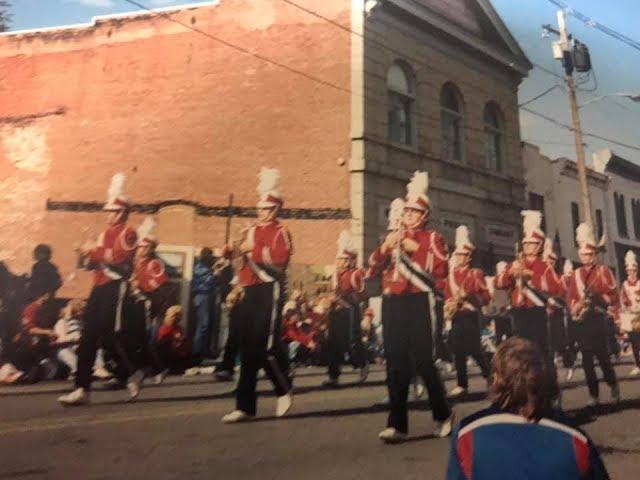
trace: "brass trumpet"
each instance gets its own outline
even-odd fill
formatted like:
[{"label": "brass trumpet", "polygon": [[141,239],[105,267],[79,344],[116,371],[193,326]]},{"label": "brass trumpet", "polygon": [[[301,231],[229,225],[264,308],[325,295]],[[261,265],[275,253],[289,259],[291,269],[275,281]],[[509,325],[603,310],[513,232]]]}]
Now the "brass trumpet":
[{"label": "brass trumpet", "polygon": [[454,297],[445,302],[445,304],[443,308],[444,312],[444,318],[446,322],[451,322],[456,314],[461,310],[466,301],[467,296],[463,288],[460,288]]}]

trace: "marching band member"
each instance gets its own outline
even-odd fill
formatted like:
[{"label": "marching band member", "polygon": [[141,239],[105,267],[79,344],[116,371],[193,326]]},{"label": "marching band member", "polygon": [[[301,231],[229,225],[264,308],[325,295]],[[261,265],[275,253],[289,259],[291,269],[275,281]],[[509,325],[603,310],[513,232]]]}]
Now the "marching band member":
[{"label": "marching band member", "polygon": [[273,384],[277,398],[276,417],[283,417],[292,405],[291,385],[288,374],[288,356],[281,337],[281,318],[284,302],[283,290],[286,285],[286,269],[289,263],[292,251],[291,237],[287,228],[279,222],[278,217],[284,200],[276,188],[279,171],[262,167],[258,191],[260,198],[257,206],[258,216],[257,223],[246,230],[241,241],[225,246],[222,253],[229,258],[237,251],[243,262],[237,273],[237,284],[244,289],[231,313],[237,322],[241,371],[236,393],[236,409],[222,418],[223,423],[234,423],[252,419],[256,413],[257,399],[256,386],[258,369],[263,368]]},{"label": "marching band member", "polygon": [[79,260],[85,268],[93,271],[93,287],[87,301],[84,317],[84,328],[78,349],[78,368],[75,383],[75,390],[68,394],[59,397],[58,401],[64,405],[79,405],[89,403],[93,367],[98,347],[102,346],[117,363],[116,376],[122,383],[126,382],[129,394],[132,399],[138,396],[144,375],[140,370],[135,372],[122,343],[121,332],[123,325],[123,306],[127,293],[127,283],[132,271],[137,239],[136,230],[126,224],[130,211],[130,204],[124,193],[126,177],[120,172],[112,178],[104,210],[109,212],[107,221],[108,227],[93,245],[88,243],[78,249]]},{"label": "marching band member", "polygon": [[157,239],[155,235],[155,222],[152,217],[146,217],[138,229],[138,247],[136,255],[133,275],[131,279],[133,307],[135,311],[136,323],[135,329],[140,341],[146,340],[146,345],[142,347],[143,361],[149,364],[156,383],[162,383],[168,371],[163,366],[155,346],[155,335],[167,309],[176,302],[176,293],[169,282],[169,277],[164,263],[156,256]]},{"label": "marching band member", "polygon": [[491,304],[494,308],[495,313],[494,318],[496,345],[499,346],[503,341],[512,336],[513,332],[512,324],[512,320],[510,312],[510,300],[507,290],[495,289],[495,279],[506,270],[507,264],[505,261],[501,261],[496,264],[495,270],[497,274],[489,281],[487,277],[487,284],[490,289],[492,299]]},{"label": "marching band member", "polygon": [[[566,369],[567,367],[566,380],[569,381],[573,378],[575,371],[575,364],[577,351],[575,338],[574,323],[570,319],[570,313],[565,302],[565,329],[567,340],[566,346],[563,355],[563,363]],[[566,258],[563,268],[563,274],[561,278],[562,287],[565,291],[565,295],[568,294],[570,282],[574,271],[572,261]]]},{"label": "marching band member", "polygon": [[453,397],[459,396],[467,392],[468,388],[467,365],[467,359],[470,355],[476,362],[480,368],[484,378],[488,380],[490,373],[490,367],[487,358],[483,352],[481,344],[480,311],[481,307],[489,303],[490,295],[482,270],[470,267],[472,253],[475,249],[469,238],[468,228],[462,224],[456,229],[455,242],[455,248],[447,277],[444,283],[445,304],[444,309],[445,316],[452,324],[451,332],[455,363],[457,374],[457,386],[448,394]]},{"label": "marching band member", "polygon": [[379,438],[386,443],[402,441],[408,433],[408,392],[413,370],[424,379],[428,392],[434,420],[440,425],[436,434],[443,437],[451,434],[453,415],[446,398],[444,387],[432,357],[433,348],[432,327],[431,323],[435,320],[429,299],[437,280],[446,278],[448,269],[446,244],[441,234],[435,231],[426,229],[425,224],[431,211],[430,201],[427,196],[428,176],[427,172],[415,172],[408,187],[400,228],[388,234],[381,246],[371,254],[370,261],[371,275],[381,276],[383,293],[382,308],[383,334],[387,373],[387,384],[390,400],[390,411],[386,429],[379,434]]},{"label": "marching band member", "polygon": [[558,294],[560,286],[558,277],[541,257],[543,243],[546,237],[540,228],[542,215],[539,211],[526,210],[522,212],[523,218],[523,229],[522,252],[502,273],[497,275],[495,279],[496,288],[510,290],[510,299],[514,324],[514,335],[525,338],[537,344],[546,355],[549,351],[546,305],[549,296]]},{"label": "marching band member", "polygon": [[338,241],[335,270],[332,279],[333,300],[329,314],[327,346],[328,356],[328,373],[329,377],[322,385],[329,387],[338,387],[341,365],[345,355],[348,351],[350,360],[354,367],[360,369],[360,383],[364,382],[368,375],[369,364],[366,360],[361,338],[361,315],[359,302],[363,301],[365,270],[356,266],[357,252],[353,246],[350,233],[346,230],[341,232]]},{"label": "marching band member", "polygon": [[579,246],[578,252],[582,266],[575,270],[571,278],[567,298],[568,306],[575,324],[576,337],[582,353],[582,363],[590,395],[589,405],[593,406],[599,404],[599,387],[594,365],[594,357],[597,358],[605,380],[610,387],[612,400],[616,403],[620,401],[620,392],[615,372],[612,366],[607,346],[606,328],[607,316],[607,308],[618,301],[615,279],[612,272],[606,265],[598,264],[596,256],[597,247],[589,224],[583,223],[576,228],[576,239]]},{"label": "marching band member", "polygon": [[630,372],[630,376],[636,376],[640,374],[640,283],[638,280],[638,265],[635,253],[629,249],[625,256],[625,263],[627,278],[623,283],[620,293],[621,321],[621,330],[628,335],[630,341],[635,362],[635,366]]}]

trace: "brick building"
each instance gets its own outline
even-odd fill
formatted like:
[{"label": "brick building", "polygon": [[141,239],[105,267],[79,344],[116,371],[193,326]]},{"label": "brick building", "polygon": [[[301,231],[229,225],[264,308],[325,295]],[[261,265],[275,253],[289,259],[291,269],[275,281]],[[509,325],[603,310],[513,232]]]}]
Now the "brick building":
[{"label": "brick building", "polygon": [[[487,0],[385,0],[365,14],[365,0],[295,0],[315,15],[281,0],[222,0],[155,11],[95,18],[91,24],[0,34],[0,193],[4,201],[0,205],[0,255],[14,271],[26,270],[34,243],[48,241],[65,276],[74,269],[73,245],[98,234],[105,218],[99,212],[111,174],[121,170],[129,173],[129,196],[135,203],[134,223],[145,213],[157,216],[159,237],[172,261],[187,271],[194,247],[223,243],[230,195],[234,195],[232,231],[250,220],[255,199],[256,174],[262,164],[281,169],[287,221],[294,237],[294,270],[298,278],[309,281],[333,259],[338,232],[351,224],[368,253],[381,232],[388,200],[401,194],[413,169],[428,169],[432,178],[431,198],[437,206],[434,220],[450,234],[458,223],[468,223],[481,250],[507,255],[515,237],[524,193],[517,110],[517,87],[531,66]],[[82,274],[64,287],[65,294],[83,293],[89,285]]]}]

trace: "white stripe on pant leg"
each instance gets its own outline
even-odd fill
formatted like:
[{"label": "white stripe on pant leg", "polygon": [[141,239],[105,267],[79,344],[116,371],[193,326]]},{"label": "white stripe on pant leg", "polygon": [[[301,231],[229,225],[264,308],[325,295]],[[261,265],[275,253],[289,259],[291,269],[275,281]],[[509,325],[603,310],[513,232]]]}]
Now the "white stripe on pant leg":
[{"label": "white stripe on pant leg", "polygon": [[273,282],[273,300],[272,309],[269,328],[269,334],[267,346],[267,350],[271,349],[273,345],[273,340],[276,318],[277,320],[277,313],[280,295],[280,287],[278,282]]},{"label": "white stripe on pant leg", "polygon": [[274,336],[275,324],[277,319],[280,294],[280,286],[277,281],[273,283],[273,301],[272,310],[269,328],[269,336],[267,346],[267,361],[270,363],[275,379],[285,392],[290,390],[289,384],[280,368],[274,355],[270,353],[274,344]]},{"label": "white stripe on pant leg", "polygon": [[116,315],[114,331],[119,332],[122,327],[122,307],[127,286],[126,282],[120,282],[119,288],[118,299],[116,310]]}]

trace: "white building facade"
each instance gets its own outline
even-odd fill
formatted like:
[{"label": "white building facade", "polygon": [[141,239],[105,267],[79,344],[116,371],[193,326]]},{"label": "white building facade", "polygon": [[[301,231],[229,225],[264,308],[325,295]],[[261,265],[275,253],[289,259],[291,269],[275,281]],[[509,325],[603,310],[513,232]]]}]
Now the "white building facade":
[{"label": "white building facade", "polygon": [[606,196],[609,209],[608,248],[611,253],[616,271],[622,273],[620,278],[624,278],[624,257],[627,250],[634,250],[636,255],[640,255],[640,166],[627,159],[620,157],[609,149],[605,149],[593,154],[593,168],[598,174],[605,175],[608,179],[608,191]]},{"label": "white building facade", "polygon": [[[568,258],[574,262],[578,261],[575,240],[575,229],[583,217],[580,199],[580,191],[575,161],[565,158],[551,159],[539,153],[539,147],[523,142],[522,153],[525,172],[527,201],[530,208],[543,211],[543,225],[548,237],[554,241],[556,253],[563,259]],[[613,268],[618,273],[619,269],[613,245],[612,238],[616,225],[611,207],[613,203],[609,201],[611,180],[608,174],[589,168],[587,173],[593,212],[594,227],[597,238],[607,234],[607,250],[602,254],[601,261]]]}]

